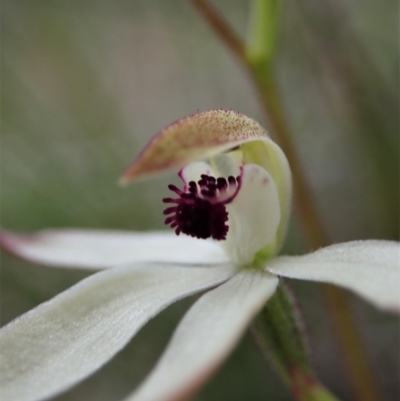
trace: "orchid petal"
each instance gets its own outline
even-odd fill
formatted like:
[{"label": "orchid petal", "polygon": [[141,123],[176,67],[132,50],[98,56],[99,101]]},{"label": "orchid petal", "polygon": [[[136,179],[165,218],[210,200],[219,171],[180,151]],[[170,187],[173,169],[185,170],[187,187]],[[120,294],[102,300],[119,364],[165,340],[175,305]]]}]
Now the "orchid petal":
[{"label": "orchid petal", "polygon": [[173,169],[180,169],[191,162],[206,159],[237,146],[250,141],[264,140],[272,143],[266,131],[255,121],[248,117],[236,112],[227,110],[213,110],[192,115],[176,121],[157,134],[128,168],[121,179],[123,183]]},{"label": "orchid petal", "polygon": [[178,326],[166,350],[156,366],[145,381],[134,394],[125,401],[162,401],[185,400],[195,393],[209,378],[225,359],[236,345],[249,323],[274,293],[278,283],[278,278],[260,271],[243,270],[226,283],[202,296],[192,307]]},{"label": "orchid petal", "polygon": [[296,279],[317,281],[335,284],[353,291],[378,307],[386,310],[400,312],[400,244],[396,242],[373,240],[357,241],[333,245],[304,256],[288,257],[280,257],[268,263],[266,267],[267,271],[282,276]]},{"label": "orchid petal", "polygon": [[184,167],[180,172],[179,175],[186,187],[191,180],[196,182],[200,180],[202,174],[216,176],[212,168],[209,164],[205,162],[201,162],[197,161],[198,162],[193,162]]},{"label": "orchid petal", "polygon": [[292,187],[292,181],[290,167],[285,155],[279,146],[271,140],[260,140],[262,141],[250,142],[245,144],[241,147],[244,163],[254,163],[262,167],[269,172],[277,188],[279,197],[281,217],[275,240],[263,251],[264,258],[269,258],[277,254],[280,250],[283,244],[285,237],[291,209]]},{"label": "orchid petal", "polygon": [[237,195],[231,203],[227,204],[229,219],[228,223],[229,229],[227,237],[225,241],[221,241],[221,245],[225,250],[233,262],[241,265],[248,264],[252,262],[256,253],[269,244],[275,237],[280,220],[280,205],[277,190],[274,181],[265,169],[254,164],[248,164],[243,167],[243,171],[241,177],[241,186]]},{"label": "orchid petal", "polygon": [[218,263],[226,262],[227,258],[218,245],[211,241],[199,241],[193,238],[184,236],[178,238],[174,233],[166,231],[158,231],[146,233],[116,231],[86,230],[71,229],[67,230],[48,230],[29,235],[21,235],[4,232],[0,234],[0,245],[6,250],[19,257],[35,263],[46,265],[91,269],[100,269],[123,264],[139,262],[171,262],[191,264]]},{"label": "orchid petal", "polygon": [[121,350],[133,336],[145,323],[168,305],[179,299],[223,282],[233,274],[233,268],[228,266],[198,267],[187,268],[171,266],[139,265],[113,268],[93,275],[47,302],[37,307],[0,330],[1,362],[0,386],[2,399],[10,401],[31,401],[46,398],[65,390],[94,372]]},{"label": "orchid petal", "polygon": [[226,177],[231,176],[238,177],[241,173],[241,168],[243,165],[243,155],[241,150],[235,150],[214,156],[211,160],[211,163],[218,176]]}]

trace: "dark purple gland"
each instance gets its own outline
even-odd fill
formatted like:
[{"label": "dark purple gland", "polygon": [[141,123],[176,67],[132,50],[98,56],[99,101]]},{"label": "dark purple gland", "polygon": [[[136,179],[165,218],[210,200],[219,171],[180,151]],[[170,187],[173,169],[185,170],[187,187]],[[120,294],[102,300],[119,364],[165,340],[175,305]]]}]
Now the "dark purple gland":
[{"label": "dark purple gland", "polygon": [[164,215],[168,216],[165,221],[166,224],[175,229],[177,236],[181,233],[202,239],[212,238],[216,240],[225,240],[229,229],[227,224],[228,218],[228,213],[225,206],[234,199],[239,191],[240,187],[240,177],[217,178],[207,175],[201,175],[201,179],[198,182],[190,181],[183,191],[171,184],[167,187],[179,197],[175,198],[164,198],[162,202],[174,205],[164,210]]}]

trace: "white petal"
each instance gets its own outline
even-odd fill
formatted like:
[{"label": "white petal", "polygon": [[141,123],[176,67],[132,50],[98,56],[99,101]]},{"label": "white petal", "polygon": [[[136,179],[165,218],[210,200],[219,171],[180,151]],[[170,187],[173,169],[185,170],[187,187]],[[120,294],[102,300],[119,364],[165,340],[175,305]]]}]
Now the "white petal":
[{"label": "white petal", "polygon": [[283,244],[285,236],[291,208],[292,186],[292,181],[290,167],[287,159],[281,148],[268,138],[264,138],[254,142],[249,142],[241,146],[245,163],[254,163],[263,167],[269,172],[273,179],[279,195],[281,219],[275,240],[269,246],[266,254],[274,255],[278,253]]},{"label": "white petal", "polygon": [[183,400],[189,397],[200,388],[230,353],[237,343],[251,320],[259,311],[275,291],[278,281],[276,277],[256,271],[244,270],[238,274],[226,283],[202,296],[187,313],[176,330],[165,352],[156,366],[147,379],[132,396],[126,400],[133,401],[162,401]]},{"label": "white petal", "polygon": [[244,164],[243,161],[243,156],[241,150],[235,150],[227,153],[223,153],[215,156],[211,159],[211,163],[213,167],[216,172],[217,176],[227,177],[230,176],[238,177],[241,173],[240,167]]},{"label": "white petal", "polygon": [[269,272],[285,277],[331,283],[346,288],[355,292],[378,307],[388,310],[400,312],[400,244],[396,242],[372,240],[358,241],[333,245],[304,256],[290,257],[280,257],[270,262],[266,268]]},{"label": "white petal", "polygon": [[113,231],[67,229],[65,230],[48,230],[29,235],[21,235],[4,232],[0,234],[0,245],[5,249],[15,255],[34,263],[64,267],[72,267],[90,269],[101,269],[123,264],[139,262],[172,262],[189,264],[222,263],[227,261],[227,257],[217,244],[210,241],[202,241],[189,237],[183,236],[177,237],[173,232],[165,231],[159,231],[144,233]]},{"label": "white petal", "polygon": [[209,164],[205,162],[192,162],[179,171],[179,175],[182,180],[185,184],[185,187],[191,180],[196,182],[200,180],[202,174],[210,175],[215,176],[213,170]]},{"label": "white petal", "polygon": [[231,261],[241,265],[250,263],[253,261],[255,254],[274,240],[280,220],[280,209],[278,193],[273,179],[265,169],[257,165],[251,164],[243,166],[243,172],[241,178],[242,184],[238,194],[231,204],[227,205],[229,216],[228,224],[229,228],[227,240],[219,242],[229,256]]},{"label": "white petal", "polygon": [[93,275],[49,301],[39,306],[0,330],[1,363],[0,385],[2,400],[13,401],[37,400],[49,397],[66,389],[94,372],[116,354],[149,319],[173,302],[188,295],[223,282],[233,274],[233,269],[228,266],[200,267],[187,268],[170,266],[166,267],[150,265],[136,267],[130,266],[111,269]]}]

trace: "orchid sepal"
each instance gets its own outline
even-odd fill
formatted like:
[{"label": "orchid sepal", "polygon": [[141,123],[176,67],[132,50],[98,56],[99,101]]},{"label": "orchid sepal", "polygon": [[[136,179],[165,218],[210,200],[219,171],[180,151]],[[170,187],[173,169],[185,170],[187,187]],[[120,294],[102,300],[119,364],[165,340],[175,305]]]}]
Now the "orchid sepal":
[{"label": "orchid sepal", "polygon": [[267,133],[256,121],[237,112],[226,110],[212,110],[191,115],[178,120],[169,125],[158,133],[154,137],[126,170],[121,178],[121,183],[126,184],[134,180],[144,178],[171,170],[179,170],[190,162],[207,159],[248,142],[262,140],[272,142]]}]

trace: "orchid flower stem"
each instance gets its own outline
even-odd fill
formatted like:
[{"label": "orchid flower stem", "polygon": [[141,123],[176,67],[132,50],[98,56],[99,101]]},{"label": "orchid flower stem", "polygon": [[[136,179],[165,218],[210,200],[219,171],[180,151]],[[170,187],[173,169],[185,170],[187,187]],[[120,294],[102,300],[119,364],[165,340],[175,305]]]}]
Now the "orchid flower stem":
[{"label": "orchid flower stem", "polygon": [[304,332],[298,311],[294,304],[293,299],[288,290],[284,281],[281,283],[272,299],[266,304],[261,312],[255,320],[252,329],[256,342],[268,361],[270,360],[285,384],[290,387],[293,397],[299,401],[339,401],[314,377],[309,360],[308,350],[304,341]]},{"label": "orchid flower stem", "polygon": [[264,307],[255,320],[252,329],[253,334],[259,347],[265,356],[265,359],[269,360],[282,379],[284,383],[290,386],[292,382],[291,377],[291,371],[293,366],[298,366],[302,371],[311,372],[311,366],[309,362],[309,353],[304,340],[304,331],[302,328],[301,321],[292,301],[292,297],[288,292],[285,283],[281,282],[275,294],[271,299]]},{"label": "orchid flower stem", "polygon": [[[357,327],[345,292],[339,288],[328,285],[322,285],[325,301],[337,340],[341,347],[349,379],[352,385],[353,391],[359,401],[376,401],[380,399],[370,365],[362,344],[362,340]],[[279,97],[275,85],[272,80],[262,89],[260,85],[259,94],[274,131],[291,165],[294,184],[295,211],[300,221],[305,235],[311,247],[315,249],[328,245],[330,241],[325,232],[317,211],[316,204],[296,151],[290,138],[288,130],[281,110]]]},{"label": "orchid flower stem", "polygon": [[[231,50],[250,76],[259,97],[262,108],[271,126],[273,132],[285,153],[292,168],[294,187],[295,211],[298,217],[305,235],[311,248],[316,249],[330,244],[328,236],[324,229],[310,186],[290,134],[285,115],[273,68],[276,32],[270,42],[266,41],[265,33],[272,31],[265,28],[266,24],[272,20],[276,31],[278,25],[276,21],[279,11],[276,0],[255,0],[252,21],[253,26],[252,33],[253,42],[247,47],[217,10],[207,0],[190,0],[194,6],[226,46]],[[346,369],[356,397],[359,401],[376,401],[380,399],[372,372],[346,296],[342,290],[324,284],[323,289],[329,315],[337,337],[338,342],[341,346],[346,364]],[[264,46],[266,53],[262,53],[262,42],[269,44]],[[270,12],[276,13],[275,19],[271,18]]]}]

